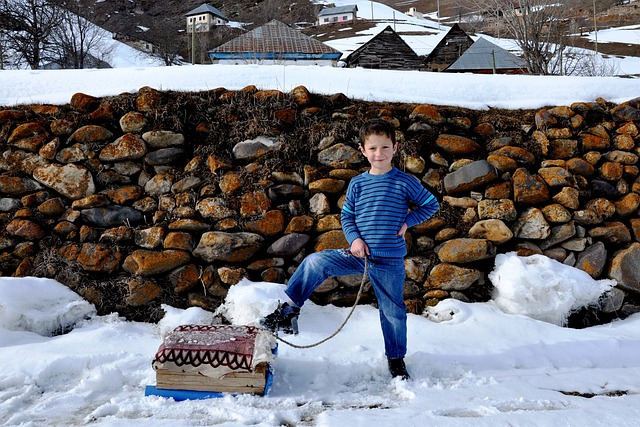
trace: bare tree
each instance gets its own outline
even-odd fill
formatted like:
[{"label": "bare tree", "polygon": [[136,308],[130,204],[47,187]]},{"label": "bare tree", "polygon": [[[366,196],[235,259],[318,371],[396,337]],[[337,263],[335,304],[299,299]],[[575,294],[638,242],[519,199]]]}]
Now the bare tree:
[{"label": "bare tree", "polygon": [[49,48],[51,35],[58,24],[60,19],[60,9],[56,8],[47,0],[0,0],[0,24],[8,47],[16,53],[16,62],[25,64],[32,69],[38,69],[42,66],[43,53]]},{"label": "bare tree", "polygon": [[61,9],[59,23],[52,32],[50,48],[47,53],[47,59],[63,68],[79,69],[99,66],[111,53],[105,42],[110,39],[108,33],[88,20],[80,16],[80,7],[84,8],[83,13],[87,16],[91,16],[91,6],[83,6],[75,0],[63,0],[57,2]]},{"label": "bare tree", "polygon": [[163,19],[154,19],[151,28],[145,33],[149,40],[153,40],[153,47],[150,56],[160,59],[166,66],[179,65],[182,63],[182,57],[179,53],[184,46],[186,36],[184,32],[180,33],[174,21],[168,18]]}]

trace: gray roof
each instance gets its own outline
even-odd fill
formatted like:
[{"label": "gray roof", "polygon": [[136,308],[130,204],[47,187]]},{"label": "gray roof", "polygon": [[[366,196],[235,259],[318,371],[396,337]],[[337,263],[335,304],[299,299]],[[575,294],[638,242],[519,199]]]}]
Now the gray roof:
[{"label": "gray roof", "polygon": [[321,11],[320,12],[318,16],[334,15],[346,13],[356,12],[358,9],[356,5],[346,5],[348,6],[343,6],[330,8],[326,8]]},{"label": "gray roof", "polygon": [[196,8],[185,14],[185,16],[189,16],[198,15],[205,13],[209,13],[219,17],[229,22],[229,20],[221,11],[214,7],[208,4],[203,4]]},{"label": "gray roof", "polygon": [[260,53],[294,53],[317,54],[341,54],[340,52],[325,44],[304,34],[277,20],[272,20],[266,24],[227,42],[209,52],[224,52],[229,53],[234,52],[239,53],[243,52]]},{"label": "gray roof", "polygon": [[483,38],[480,38],[475,42],[451,65],[445,71],[487,70],[494,68],[494,60],[496,70],[507,69],[527,69],[526,62],[515,55]]}]

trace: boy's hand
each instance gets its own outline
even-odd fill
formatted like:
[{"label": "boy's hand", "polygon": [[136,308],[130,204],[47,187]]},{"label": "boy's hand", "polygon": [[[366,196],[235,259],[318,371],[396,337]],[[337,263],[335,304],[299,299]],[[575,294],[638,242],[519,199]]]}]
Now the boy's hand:
[{"label": "boy's hand", "polygon": [[405,234],[408,228],[406,223],[403,223],[403,224],[397,234],[397,236],[404,237]]},{"label": "boy's hand", "polygon": [[356,238],[352,243],[350,248],[350,252],[355,256],[362,258],[363,258],[370,255],[369,249],[366,243],[360,238]]}]

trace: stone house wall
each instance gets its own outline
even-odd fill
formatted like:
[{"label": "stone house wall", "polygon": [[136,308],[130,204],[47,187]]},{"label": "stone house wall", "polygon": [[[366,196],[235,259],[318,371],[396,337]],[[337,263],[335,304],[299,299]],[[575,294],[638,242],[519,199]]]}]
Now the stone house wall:
[{"label": "stone house wall", "polygon": [[[328,248],[347,247],[338,222],[342,199],[350,178],[367,168],[357,148],[357,130],[365,119],[379,116],[395,124],[401,147],[395,165],[417,176],[442,204],[439,214],[408,232],[405,295],[410,310],[416,313],[448,297],[471,301],[489,300],[492,289],[487,277],[497,253],[542,254],[583,270],[595,278],[614,278],[619,284],[597,311],[600,321],[635,313],[640,290],[639,145],[640,98],[616,106],[603,100],[529,111],[478,111],[428,105],[365,103],[347,99],[344,95],[316,96],[299,86],[290,93],[258,90],[254,86],[233,92],[222,88],[194,94],[162,92],[146,87],[136,93],[104,98],[78,93],[65,106],[29,105],[0,110],[0,273],[5,276],[42,276],[56,278],[96,305],[102,313],[116,311],[134,320],[159,320],[161,303],[178,307],[197,306],[214,311],[231,287],[245,277],[255,281],[285,282],[306,254]],[[327,280],[311,297],[320,304],[348,305],[353,303],[361,277],[342,277]],[[368,290],[363,301],[372,302],[374,298]]]}]

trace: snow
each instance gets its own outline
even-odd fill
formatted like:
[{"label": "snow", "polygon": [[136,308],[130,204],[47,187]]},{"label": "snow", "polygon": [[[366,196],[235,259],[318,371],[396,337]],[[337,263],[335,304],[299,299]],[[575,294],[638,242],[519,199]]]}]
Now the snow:
[{"label": "snow", "polygon": [[[105,427],[146,425],[167,426],[217,425],[226,426],[257,425],[383,426],[400,425],[474,426],[625,425],[640,415],[637,354],[640,350],[640,314],[609,324],[578,330],[565,328],[526,315],[552,300],[559,288],[547,286],[546,280],[555,274],[583,288],[582,303],[589,306],[610,286],[585,278],[582,271],[539,257],[520,258],[513,253],[498,256],[494,276],[509,277],[508,282],[493,276],[492,283],[511,298],[509,302],[466,303],[448,298],[422,315],[408,315],[409,349],[406,359],[411,381],[391,380],[386,367],[377,309],[369,305],[358,306],[343,330],[332,340],[306,351],[279,344],[272,389],[266,397],[240,395],[208,400],[177,401],[157,396],[144,396],[145,386],[156,383],[151,363],[164,335],[181,324],[212,324],[214,315],[194,307],[185,310],[164,306],[166,316],[157,325],[128,321],[115,315],[98,316],[88,302],[53,280],[32,278],[0,278],[0,408],[0,426],[63,426],[88,424]],[[256,324],[283,296],[284,285],[244,280],[233,287],[219,313],[234,324]],[[285,338],[298,344],[310,344],[329,336],[342,322],[350,309],[306,303],[302,310],[299,335]],[[522,264],[535,265],[535,279],[523,271]],[[63,335],[52,335],[52,330],[68,329],[71,324],[74,328]],[[556,314],[564,317],[566,307],[556,307]],[[16,323],[16,312],[24,313]]]},{"label": "snow", "polygon": [[[229,395],[219,399],[176,402],[171,399],[144,396],[144,387],[156,381],[151,362],[165,335],[180,324],[210,324],[214,315],[194,307],[184,310],[164,305],[165,317],[157,324],[131,322],[114,315],[98,316],[94,307],[54,280],[0,277],[0,426],[66,426],[87,424],[104,427],[134,426],[249,425],[385,426],[408,425],[461,426],[592,426],[633,425],[640,416],[640,314],[604,325],[578,330],[558,326],[572,309],[598,303],[613,282],[595,281],[582,272],[541,257],[519,258],[512,254],[498,255],[491,279],[496,290],[493,300],[485,303],[466,303],[449,299],[428,310],[424,316],[408,315],[409,349],[406,360],[412,379],[407,382],[391,379],[387,371],[377,311],[373,306],[359,306],[343,331],[326,343],[304,351],[280,344],[272,389],[267,397]],[[415,102],[478,108],[535,108],[603,98],[616,103],[640,96],[640,80],[631,78],[448,75],[443,73],[405,72],[294,66],[206,66],[154,67],[151,61],[121,44],[113,51],[117,69],[103,70],[0,71],[0,105],[13,106],[28,103],[67,104],[76,91],[103,97],[150,86],[162,90],[200,91],[223,87],[234,90],[249,85],[287,91],[300,84],[320,94],[343,93],[352,98],[375,101]],[[235,324],[250,324],[271,311],[283,294],[283,284],[242,282],[233,287],[219,313]],[[333,333],[350,309],[330,306],[321,307],[309,302],[302,309],[299,336],[289,338],[300,345],[315,342]],[[620,63],[626,74],[640,74],[640,58],[625,57]],[[364,17],[371,11],[371,2],[336,1],[337,6],[356,3]],[[382,16],[387,7],[373,2],[375,16]],[[352,39],[351,48],[374,34]],[[413,42],[427,44],[435,34]],[[436,33],[438,24],[425,21]]]}]

